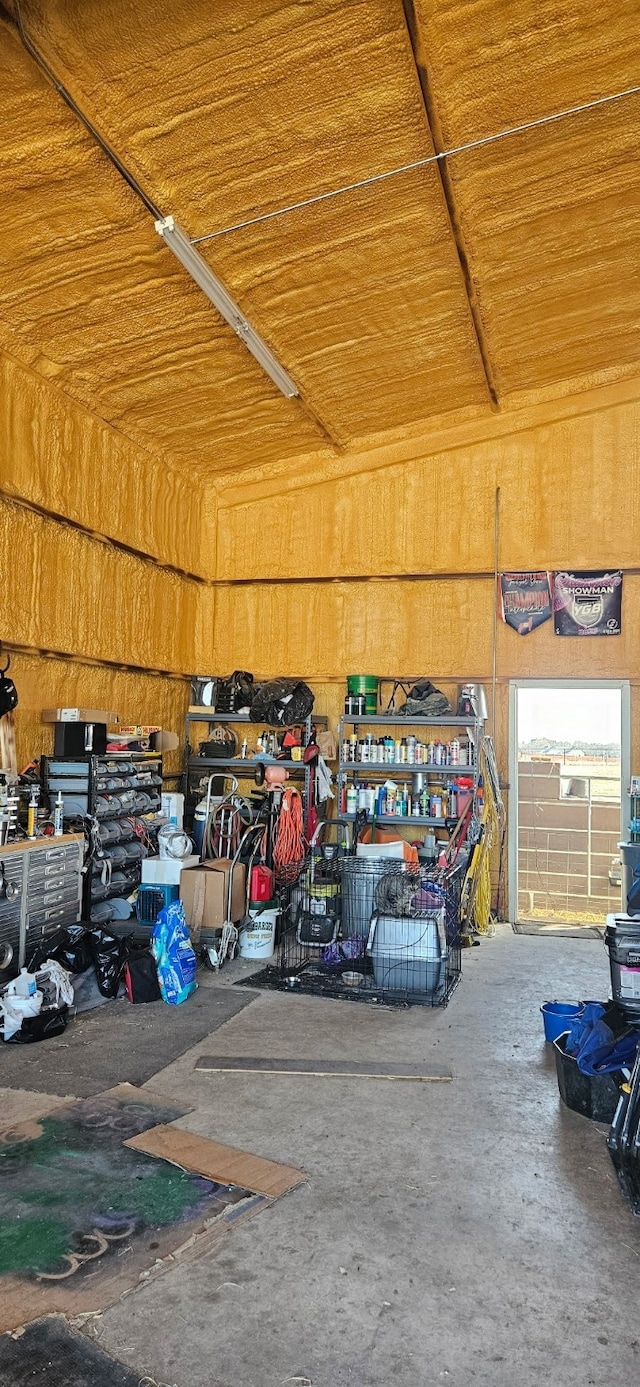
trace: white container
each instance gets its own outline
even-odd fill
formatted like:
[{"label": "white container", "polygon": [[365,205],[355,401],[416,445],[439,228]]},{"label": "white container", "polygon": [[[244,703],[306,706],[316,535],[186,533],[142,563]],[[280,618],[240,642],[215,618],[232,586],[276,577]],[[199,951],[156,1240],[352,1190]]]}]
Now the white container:
[{"label": "white container", "polygon": [[184,795],[181,793],[166,792],[161,794],[161,815],[177,828],[182,829],[183,825],[184,811]]},{"label": "white container", "polygon": [[23,967],[18,976],[8,985],[7,992],[11,995],[22,998],[35,997],[37,990],[37,984],[36,975],[30,973]]},{"label": "white container", "polygon": [[186,869],[198,865],[200,860],[196,854],[182,860],[154,858],[143,860],[141,864],[142,874],[141,880],[143,884],[156,885],[164,884],[179,885],[181,872]]},{"label": "white container", "polygon": [[252,927],[241,929],[239,937],[239,956],[246,959],[264,959],[272,957],[274,953],[276,924],[279,912],[277,908],[268,908],[260,912],[251,912]]}]

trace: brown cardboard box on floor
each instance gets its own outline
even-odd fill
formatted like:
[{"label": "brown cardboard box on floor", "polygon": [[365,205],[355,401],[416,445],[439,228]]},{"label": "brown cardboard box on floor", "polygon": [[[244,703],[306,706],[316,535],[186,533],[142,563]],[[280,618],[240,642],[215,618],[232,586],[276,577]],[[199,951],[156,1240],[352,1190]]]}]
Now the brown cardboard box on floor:
[{"label": "brown cardboard box on floor", "polygon": [[[227,901],[231,863],[230,859],[218,859],[184,870],[180,876],[180,898],[183,902],[187,922],[193,943],[198,941],[201,931],[221,929],[227,917]],[[233,870],[233,879],[231,909],[231,921],[236,924],[246,914],[246,870],[244,865],[238,863]]]}]

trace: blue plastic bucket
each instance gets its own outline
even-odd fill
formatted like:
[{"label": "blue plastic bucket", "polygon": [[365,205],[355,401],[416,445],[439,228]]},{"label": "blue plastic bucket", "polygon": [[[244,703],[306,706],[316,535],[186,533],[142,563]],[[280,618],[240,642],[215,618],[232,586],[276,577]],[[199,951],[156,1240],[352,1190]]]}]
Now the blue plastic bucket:
[{"label": "blue plastic bucket", "polygon": [[563,1002],[545,1002],[540,1009],[543,1016],[545,1039],[548,1043],[554,1042],[559,1036],[567,1031],[573,1020],[582,1013],[584,1003],[564,1003]]}]

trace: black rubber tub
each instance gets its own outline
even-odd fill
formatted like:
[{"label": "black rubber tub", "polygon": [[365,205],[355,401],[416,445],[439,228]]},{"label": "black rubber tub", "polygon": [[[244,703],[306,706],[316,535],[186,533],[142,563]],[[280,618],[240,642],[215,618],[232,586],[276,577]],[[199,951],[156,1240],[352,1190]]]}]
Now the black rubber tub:
[{"label": "black rubber tub", "polygon": [[586,1117],[596,1121],[609,1124],[613,1121],[620,1093],[621,1073],[592,1076],[581,1073],[576,1058],[565,1053],[567,1035],[563,1034],[553,1043],[559,1092],[564,1103],[572,1110]]}]

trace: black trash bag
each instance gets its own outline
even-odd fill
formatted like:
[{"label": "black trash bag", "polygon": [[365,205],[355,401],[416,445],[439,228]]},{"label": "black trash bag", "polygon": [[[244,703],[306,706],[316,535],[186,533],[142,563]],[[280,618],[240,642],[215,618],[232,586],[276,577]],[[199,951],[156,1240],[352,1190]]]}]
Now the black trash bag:
[{"label": "black trash bag", "polygon": [[7,674],[11,664],[11,657],[7,656],[6,662],[4,666],[0,671],[0,718],[15,709],[18,703],[18,694],[14,682]]},{"label": "black trash bag", "polygon": [[252,700],[250,711],[250,721],[277,727],[288,726],[303,722],[310,714],[314,705],[314,696],[310,688],[301,680],[289,679],[279,679],[263,684]]},{"label": "black trash bag", "polygon": [[161,993],[158,980],[155,960],[148,947],[136,945],[132,942],[127,946],[127,954],[123,974],[125,988],[128,1000],[134,1004],[153,1002],[161,1000]]},{"label": "black trash bag", "polygon": [[117,995],[126,958],[126,946],[123,940],[117,938],[102,930],[97,929],[90,932],[92,953],[98,987],[101,995],[107,998],[115,998]]},{"label": "black trash bag", "polygon": [[62,927],[50,934],[33,952],[27,959],[28,972],[36,972],[49,959],[53,959],[70,972],[77,975],[86,971],[93,966],[93,954],[91,942],[91,932],[82,923],[66,927]]},{"label": "black trash bag", "polygon": [[427,679],[422,679],[411,687],[408,693],[405,705],[398,710],[398,715],[433,717],[451,713],[451,706],[446,696]]},{"label": "black trash bag", "polygon": [[24,1018],[19,1030],[12,1035],[4,1044],[22,1044],[33,1043],[50,1039],[63,1033],[66,1029],[68,1022],[68,1006],[64,1004],[57,1008],[51,1008],[41,1012],[36,1016]]}]

